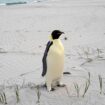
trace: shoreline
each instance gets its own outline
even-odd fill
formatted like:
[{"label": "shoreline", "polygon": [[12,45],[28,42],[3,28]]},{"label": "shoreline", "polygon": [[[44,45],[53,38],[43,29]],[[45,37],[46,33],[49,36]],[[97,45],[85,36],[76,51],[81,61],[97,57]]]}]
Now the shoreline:
[{"label": "shoreline", "polygon": [[25,1],[21,2],[15,2],[11,3],[13,2],[9,3],[2,3],[1,2],[0,7],[11,7],[12,6],[13,7],[18,6],[22,7],[21,6],[25,7],[26,6],[36,6],[40,5],[38,6],[43,5],[52,6],[53,5],[57,7],[67,7],[65,8],[74,7],[82,7],[80,6],[84,7],[86,6],[86,7],[90,6],[94,7],[95,6],[99,6],[99,7],[103,6],[104,8],[105,4],[105,1],[71,1],[67,2],[69,1],[64,1],[62,0],[63,4],[63,6],[61,2],[59,5],[59,1],[50,1],[46,0],[42,1],[38,0],[37,1],[29,2],[23,2]]}]

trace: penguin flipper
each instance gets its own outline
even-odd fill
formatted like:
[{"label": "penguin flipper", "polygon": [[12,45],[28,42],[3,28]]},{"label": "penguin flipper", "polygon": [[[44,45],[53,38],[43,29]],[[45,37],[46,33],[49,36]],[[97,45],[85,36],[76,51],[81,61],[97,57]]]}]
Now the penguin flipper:
[{"label": "penguin flipper", "polygon": [[49,49],[53,43],[52,41],[49,41],[47,44],[44,54],[43,58],[42,59],[43,67],[42,76],[45,76],[47,71],[47,61],[46,60]]}]

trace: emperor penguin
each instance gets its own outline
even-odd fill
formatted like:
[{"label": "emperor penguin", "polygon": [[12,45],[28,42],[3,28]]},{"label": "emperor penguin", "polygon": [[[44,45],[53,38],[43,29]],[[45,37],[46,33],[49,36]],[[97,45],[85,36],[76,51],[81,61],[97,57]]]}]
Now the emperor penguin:
[{"label": "emperor penguin", "polygon": [[51,36],[51,38],[48,42],[45,50],[44,55],[42,59],[43,67],[42,76],[44,77],[45,75],[45,83],[48,91],[53,91],[54,89],[53,87],[54,85],[59,86],[65,86],[65,85],[61,83],[61,79],[63,75],[64,67],[64,47],[60,39],[60,36],[65,33],[59,30],[54,30],[51,34],[50,38]]}]

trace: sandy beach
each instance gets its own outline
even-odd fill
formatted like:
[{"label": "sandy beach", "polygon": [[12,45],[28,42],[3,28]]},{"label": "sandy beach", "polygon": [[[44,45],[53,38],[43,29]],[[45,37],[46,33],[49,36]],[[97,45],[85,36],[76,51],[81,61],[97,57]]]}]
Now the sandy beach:
[{"label": "sandy beach", "polygon": [[[105,0],[91,0],[87,1],[79,0],[80,1],[74,0],[50,0],[52,1],[47,1],[31,4],[20,5],[4,6],[0,6],[0,100],[2,100],[1,98],[4,91],[6,97],[7,105],[38,105],[36,104],[43,105],[105,105]],[[68,71],[72,74],[63,76],[62,81],[66,84],[66,88],[58,88],[53,92],[47,92],[45,88],[41,87],[44,83],[44,78],[41,77],[42,67],[42,58],[46,44],[52,31],[58,29],[66,33],[61,37],[62,44],[63,42],[65,49],[65,71]],[[19,90],[19,102],[17,102],[17,98],[15,92],[17,88],[15,87],[18,86]],[[86,86],[86,82],[89,86],[84,97],[83,96]],[[38,99],[38,94],[39,90],[41,94],[39,99],[40,103],[37,103]],[[4,105],[5,101],[0,101],[0,105]],[[99,83],[99,77],[103,80]],[[38,89],[34,86],[38,85],[39,87]],[[79,86],[77,90],[75,86]],[[77,92],[79,88],[79,93]],[[102,81],[102,88],[101,86]]]}]

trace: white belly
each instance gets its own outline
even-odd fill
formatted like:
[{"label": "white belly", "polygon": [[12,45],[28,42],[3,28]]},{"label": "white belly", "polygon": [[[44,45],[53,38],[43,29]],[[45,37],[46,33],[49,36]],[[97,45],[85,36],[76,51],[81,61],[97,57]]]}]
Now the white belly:
[{"label": "white belly", "polygon": [[57,43],[53,44],[49,50],[47,58],[47,69],[46,78],[48,82],[48,78],[50,81],[53,81],[61,78],[63,73],[64,67],[64,49],[62,44],[60,44],[62,43],[58,41]]}]

